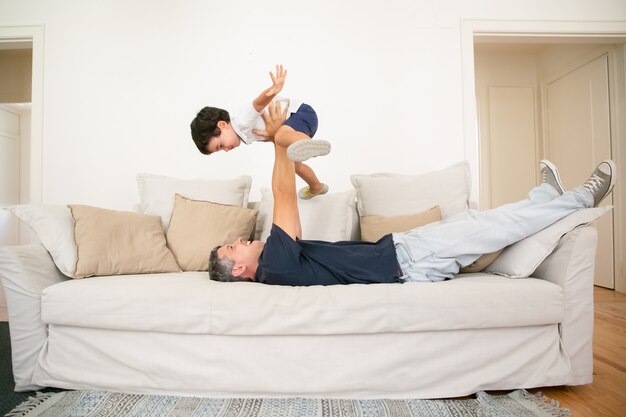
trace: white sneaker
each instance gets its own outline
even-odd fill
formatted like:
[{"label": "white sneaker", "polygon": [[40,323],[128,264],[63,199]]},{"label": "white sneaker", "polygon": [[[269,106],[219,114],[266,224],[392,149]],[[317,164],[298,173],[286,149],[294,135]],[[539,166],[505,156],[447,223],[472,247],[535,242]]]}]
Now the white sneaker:
[{"label": "white sneaker", "polygon": [[329,188],[327,184],[323,184],[322,190],[317,193],[312,193],[309,186],[304,187],[299,190],[298,195],[299,198],[304,200],[308,200],[313,198],[314,197],[325,194],[329,191]]},{"label": "white sneaker", "polygon": [[328,155],[331,150],[331,146],[330,142],[323,140],[313,140],[315,139],[308,140],[300,140],[291,144],[287,149],[287,157],[294,162],[302,162],[314,157]]}]

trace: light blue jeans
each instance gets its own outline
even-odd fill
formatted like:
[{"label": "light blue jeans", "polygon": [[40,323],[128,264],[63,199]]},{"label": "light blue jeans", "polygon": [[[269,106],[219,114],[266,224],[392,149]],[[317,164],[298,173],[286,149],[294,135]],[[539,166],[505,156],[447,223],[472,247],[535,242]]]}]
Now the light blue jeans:
[{"label": "light blue jeans", "polygon": [[441,221],[416,228],[406,232],[392,234],[398,260],[403,273],[402,281],[418,281],[425,282],[438,281],[454,277],[462,267],[469,265],[484,254],[494,252],[523,239],[543,229],[579,209],[593,206],[593,198],[589,191],[580,187],[561,195],[549,184],[542,184],[530,191],[527,199],[484,211],[468,210]]}]

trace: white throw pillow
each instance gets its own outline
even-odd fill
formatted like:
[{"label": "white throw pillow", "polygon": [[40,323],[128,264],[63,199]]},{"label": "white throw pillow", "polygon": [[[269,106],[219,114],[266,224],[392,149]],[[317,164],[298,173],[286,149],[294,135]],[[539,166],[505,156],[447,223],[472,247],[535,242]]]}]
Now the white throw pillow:
[{"label": "white throw pillow", "polygon": [[175,195],[179,194],[190,199],[208,201],[215,203],[245,207],[247,206],[252,180],[250,176],[245,175],[229,180],[216,180],[202,179],[186,180],[163,176],[147,174],[137,174],[137,181],[140,200],[140,211],[145,214],[161,216],[163,230],[167,231],[174,204]]},{"label": "white throw pillow", "polygon": [[546,228],[504,249],[498,258],[486,268],[485,272],[505,276],[511,278],[528,278],[554,249],[563,235],[577,227],[591,223],[610,210],[613,206],[603,206],[601,207],[580,209]]},{"label": "white throw pillow", "polygon": [[351,175],[351,181],[357,193],[357,208],[360,216],[393,216],[410,215],[423,212],[435,206],[440,206],[443,219],[467,209],[471,188],[471,181],[469,165],[465,160],[447,168],[419,175],[407,175],[383,173],[367,175]]},{"label": "white throw pillow", "polygon": [[69,277],[73,277],[76,269],[77,257],[77,251],[73,233],[74,222],[70,210],[67,206],[57,205],[45,205],[25,204],[8,207],[7,209],[30,227],[38,237],[42,244],[48,251],[58,269],[65,275]]},{"label": "white throw pillow", "polygon": [[[356,216],[356,205],[354,189],[342,192],[330,193],[307,200],[298,200],[303,239],[312,240],[337,241],[350,240],[353,234],[354,221]],[[261,231],[259,240],[265,241],[269,235],[272,223],[274,199],[271,190],[267,188],[262,188],[259,215],[257,219],[257,229]]]}]

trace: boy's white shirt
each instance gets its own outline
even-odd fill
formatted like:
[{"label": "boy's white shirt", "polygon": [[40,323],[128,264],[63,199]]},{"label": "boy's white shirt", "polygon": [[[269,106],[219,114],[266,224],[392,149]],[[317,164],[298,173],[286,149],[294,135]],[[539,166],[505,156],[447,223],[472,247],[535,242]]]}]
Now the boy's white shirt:
[{"label": "boy's white shirt", "polygon": [[[265,124],[261,116],[262,112],[266,109],[258,113],[253,106],[251,101],[248,104],[241,108],[238,112],[231,116],[231,124],[237,134],[245,144],[250,144],[256,141],[265,141],[263,137],[256,135],[252,132],[254,129],[261,130],[265,130]],[[301,101],[290,99],[286,97],[277,96],[273,101],[279,101],[283,110],[288,106],[287,118],[289,118],[290,114],[296,112],[302,103]]]}]

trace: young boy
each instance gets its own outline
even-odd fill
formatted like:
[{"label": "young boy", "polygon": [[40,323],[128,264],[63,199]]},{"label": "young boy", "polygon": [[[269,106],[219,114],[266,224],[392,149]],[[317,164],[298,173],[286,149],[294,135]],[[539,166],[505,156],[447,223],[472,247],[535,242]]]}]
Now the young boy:
[{"label": "young boy", "polygon": [[[280,146],[287,148],[287,155],[295,164],[296,174],[309,185],[299,190],[298,195],[301,199],[309,199],[328,192],[328,186],[320,182],[312,169],[302,162],[313,157],[327,155],[331,148],[330,143],[322,140],[311,140],[317,131],[318,119],[313,108],[307,104],[288,100],[277,96],[282,89],[286,80],[287,72],[282,65],[276,65],[276,74],[270,73],[272,86],[262,92],[252,103],[247,105],[231,118],[228,112],[220,108],[204,107],[191,122],[191,135],[200,152],[207,155],[219,151],[229,151],[239,146],[242,141],[247,144],[259,141],[273,141]],[[276,97],[289,116],[275,133],[273,138],[265,136],[265,125],[262,117],[263,111]]]}]

